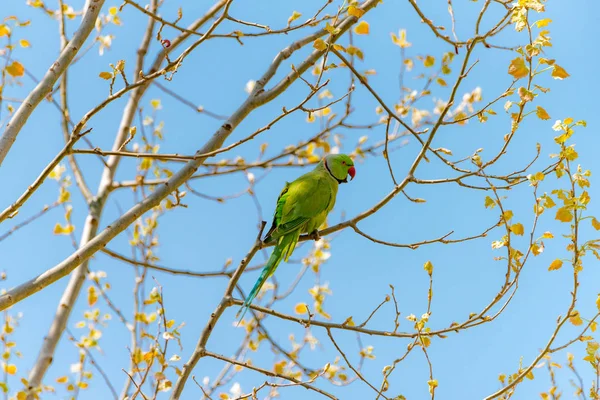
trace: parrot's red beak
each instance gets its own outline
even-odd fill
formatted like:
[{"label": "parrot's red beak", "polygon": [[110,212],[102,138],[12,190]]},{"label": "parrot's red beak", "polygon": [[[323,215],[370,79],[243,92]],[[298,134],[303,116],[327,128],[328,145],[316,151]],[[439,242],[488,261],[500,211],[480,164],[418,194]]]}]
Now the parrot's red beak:
[{"label": "parrot's red beak", "polygon": [[355,166],[353,166],[348,169],[348,174],[352,177],[350,178],[354,179],[356,172],[355,168],[353,167]]}]

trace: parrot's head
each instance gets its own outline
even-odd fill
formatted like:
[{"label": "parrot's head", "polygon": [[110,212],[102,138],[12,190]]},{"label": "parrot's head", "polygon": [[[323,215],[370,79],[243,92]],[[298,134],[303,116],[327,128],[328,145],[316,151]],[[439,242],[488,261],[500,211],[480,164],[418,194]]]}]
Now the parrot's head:
[{"label": "parrot's head", "polygon": [[348,155],[342,154],[331,154],[326,156],[324,160],[324,164],[327,169],[334,178],[340,183],[346,183],[349,174],[352,180],[356,173],[353,161]]}]

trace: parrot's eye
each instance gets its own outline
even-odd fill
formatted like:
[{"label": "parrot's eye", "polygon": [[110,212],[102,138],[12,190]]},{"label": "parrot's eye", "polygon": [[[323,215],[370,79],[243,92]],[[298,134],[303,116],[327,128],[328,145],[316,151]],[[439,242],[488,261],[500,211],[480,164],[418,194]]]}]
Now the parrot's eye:
[{"label": "parrot's eye", "polygon": [[346,162],[344,161],[341,162],[343,163],[341,164],[346,165]]}]

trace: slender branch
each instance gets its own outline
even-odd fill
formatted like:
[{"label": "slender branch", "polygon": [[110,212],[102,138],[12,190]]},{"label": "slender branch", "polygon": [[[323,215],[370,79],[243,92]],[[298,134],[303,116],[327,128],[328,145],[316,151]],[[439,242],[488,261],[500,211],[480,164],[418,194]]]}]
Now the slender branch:
[{"label": "slender branch", "polygon": [[172,97],[184,104],[195,110],[196,112],[206,114],[206,115],[219,120],[226,120],[227,116],[220,115],[207,110],[203,107],[195,104],[181,96],[169,89],[165,86],[155,81],[154,80],[153,85],[155,86]]},{"label": "slender branch", "polygon": [[351,364],[346,355],[339,346],[335,340],[332,334],[330,329],[326,329],[328,335],[331,341],[344,360],[348,366],[358,377],[358,378],[364,382],[380,396],[386,399],[390,399],[383,394],[381,390],[378,389],[374,386],[367,380],[364,377],[358,369],[357,369]]},{"label": "slender branch", "polygon": [[249,363],[242,362],[208,351],[204,351],[203,355],[227,362],[234,365],[237,365],[259,372],[264,375],[272,377],[276,377],[292,382],[301,386],[305,388],[316,392],[322,395],[331,399],[336,399],[338,398],[325,391],[316,387],[312,386],[305,382],[292,377],[280,374],[267,370],[255,366]]},{"label": "slender branch", "polygon": [[392,247],[416,249],[421,246],[436,243],[448,244],[453,243],[458,243],[472,240],[484,237],[486,237],[489,232],[494,229],[499,225],[496,223],[481,233],[477,235],[467,237],[459,239],[446,239],[454,232],[451,231],[444,235],[438,238],[434,239],[411,243],[407,244],[395,243],[384,241],[377,239],[367,234],[361,230],[354,224],[350,225],[355,232],[364,237],[376,243],[381,244]]},{"label": "slender branch", "polygon": [[155,21],[160,22],[161,24],[169,26],[183,33],[191,35],[196,35],[202,37],[206,35],[201,33],[195,31],[195,30],[182,27],[176,24],[166,20],[162,18],[154,12],[149,11],[135,2],[131,0],[124,0],[124,3],[128,4],[132,6],[139,11],[146,15],[151,19]]},{"label": "slender branch", "polygon": [[37,213],[28,218],[22,222],[14,226],[9,230],[0,236],[0,241],[2,241],[11,235],[18,230],[34,221],[52,209],[60,205],[62,203],[56,202],[48,206],[45,206]]},{"label": "slender branch", "polygon": [[[196,272],[188,270],[183,270],[161,266],[131,259],[109,249],[105,248],[100,251],[114,258],[129,264],[143,267],[175,275],[182,275],[192,277],[230,277],[234,274],[234,270],[226,271],[228,270],[208,272]],[[246,271],[252,271],[260,269],[264,266],[262,265],[247,268]]]},{"label": "slender branch", "polygon": [[[68,103],[67,99],[68,85],[68,67],[65,69],[59,85],[60,97],[60,109],[62,117],[62,121],[61,125],[65,142],[68,143],[70,139],[70,123]],[[93,196],[86,182],[79,166],[74,156],[72,154],[67,156],[68,161],[74,176],[75,182],[87,204],[91,201]],[[61,52],[68,45],[68,41],[65,30],[65,19],[63,1],[59,0],[59,11],[60,15],[59,22],[59,32],[61,40]]]}]

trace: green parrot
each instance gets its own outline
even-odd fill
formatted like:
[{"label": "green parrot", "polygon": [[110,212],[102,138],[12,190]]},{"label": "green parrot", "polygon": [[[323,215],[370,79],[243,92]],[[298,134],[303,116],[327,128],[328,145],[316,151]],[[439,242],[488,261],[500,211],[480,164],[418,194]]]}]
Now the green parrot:
[{"label": "green parrot", "polygon": [[301,176],[291,183],[287,183],[278,198],[272,225],[265,237],[264,242],[276,241],[276,245],[261,274],[237,315],[241,314],[240,323],[245,313],[265,282],[275,271],[282,259],[288,261],[298,241],[300,234],[309,232],[318,240],[318,229],[325,221],[328,214],[334,207],[339,184],[347,182],[348,174],[353,179],[355,175],[354,163],[348,155],[342,154],[330,154],[323,158],[313,170]]}]

